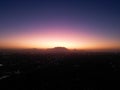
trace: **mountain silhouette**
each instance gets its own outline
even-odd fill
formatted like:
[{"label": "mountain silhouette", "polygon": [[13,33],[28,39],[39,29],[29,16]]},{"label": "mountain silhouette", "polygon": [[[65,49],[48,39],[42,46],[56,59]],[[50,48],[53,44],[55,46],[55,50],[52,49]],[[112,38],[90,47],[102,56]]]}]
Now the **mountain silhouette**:
[{"label": "mountain silhouette", "polygon": [[55,48],[48,49],[48,51],[57,52],[65,52],[70,51],[65,47],[53,47]]}]

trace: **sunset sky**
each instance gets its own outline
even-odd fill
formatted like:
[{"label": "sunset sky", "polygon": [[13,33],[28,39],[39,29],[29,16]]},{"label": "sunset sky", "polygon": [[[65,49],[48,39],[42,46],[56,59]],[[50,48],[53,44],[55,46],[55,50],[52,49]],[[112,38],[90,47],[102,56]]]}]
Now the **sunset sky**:
[{"label": "sunset sky", "polygon": [[59,46],[64,47],[66,47],[72,49],[120,49],[120,1],[118,0],[27,0],[0,0],[0,48],[51,48]]}]

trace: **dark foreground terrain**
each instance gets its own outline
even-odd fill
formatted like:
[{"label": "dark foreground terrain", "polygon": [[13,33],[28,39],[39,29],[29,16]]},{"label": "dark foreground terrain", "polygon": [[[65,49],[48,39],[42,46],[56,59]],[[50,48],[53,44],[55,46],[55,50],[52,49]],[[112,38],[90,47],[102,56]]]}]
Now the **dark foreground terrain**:
[{"label": "dark foreground terrain", "polygon": [[110,52],[109,53],[105,52],[98,53],[92,52],[83,52],[85,53],[79,52],[64,52],[54,53],[36,52],[32,53],[28,52],[5,52],[1,51],[0,54],[0,90],[50,90],[64,90],[62,89],[69,90],[103,90],[103,89],[107,90],[111,89],[113,90],[117,89],[119,90],[120,88],[120,53]]}]

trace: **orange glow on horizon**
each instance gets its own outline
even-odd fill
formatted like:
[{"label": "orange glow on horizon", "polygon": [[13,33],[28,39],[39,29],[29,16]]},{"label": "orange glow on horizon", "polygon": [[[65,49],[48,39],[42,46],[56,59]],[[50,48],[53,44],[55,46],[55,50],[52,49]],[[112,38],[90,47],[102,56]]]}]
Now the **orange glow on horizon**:
[{"label": "orange glow on horizon", "polygon": [[[69,28],[58,28],[60,29],[54,28],[44,28],[42,29],[46,31],[47,32],[31,32],[23,34],[17,35],[12,35],[3,39],[0,39],[0,48],[41,48],[43,49],[57,47],[65,47],[69,49],[103,49],[107,48],[105,49],[114,48],[120,48],[120,43],[112,41],[110,41],[107,39],[105,39],[91,35],[92,34],[86,34],[82,32],[81,33],[73,32],[76,28],[72,30]],[[77,29],[79,29],[78,27]],[[64,31],[61,31],[62,30]]]}]

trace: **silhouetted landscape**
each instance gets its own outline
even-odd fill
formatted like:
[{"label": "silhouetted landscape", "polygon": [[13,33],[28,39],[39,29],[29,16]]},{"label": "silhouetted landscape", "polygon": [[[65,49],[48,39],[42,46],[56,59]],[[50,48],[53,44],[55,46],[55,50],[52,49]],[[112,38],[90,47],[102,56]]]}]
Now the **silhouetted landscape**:
[{"label": "silhouetted landscape", "polygon": [[97,89],[101,90],[111,88],[119,88],[119,83],[117,83],[120,79],[120,52],[91,52],[83,51],[85,52],[79,51],[71,51],[63,47],[54,47],[56,48],[45,50],[39,50],[35,49],[25,50],[1,50],[0,53],[0,88],[6,90],[6,89],[17,90],[48,90],[52,89],[59,90],[65,89],[70,90],[94,90],[92,89],[97,90]]},{"label": "silhouetted landscape", "polygon": [[120,0],[0,0],[0,90],[120,90]]}]

